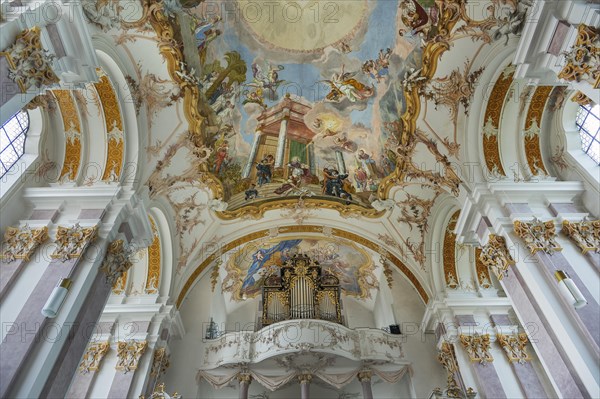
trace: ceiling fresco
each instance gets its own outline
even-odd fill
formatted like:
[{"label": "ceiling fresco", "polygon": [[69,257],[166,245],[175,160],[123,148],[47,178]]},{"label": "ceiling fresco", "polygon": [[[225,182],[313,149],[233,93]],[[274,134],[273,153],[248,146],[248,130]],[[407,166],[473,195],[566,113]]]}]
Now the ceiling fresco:
[{"label": "ceiling fresco", "polygon": [[228,211],[292,196],[320,197],[369,208],[381,183],[395,168],[394,142],[387,125],[403,112],[403,92],[391,84],[394,78],[418,70],[421,55],[415,39],[398,36],[396,18],[400,6],[394,1],[373,2],[357,1],[288,3],[294,7],[274,7],[268,16],[263,8],[254,8],[250,2],[239,1],[238,15],[229,18],[221,13],[227,8],[224,3],[215,8],[201,7],[192,10],[190,19],[197,51],[189,65],[197,63],[201,96],[205,99],[207,123],[204,143],[210,150],[206,166],[221,182]]},{"label": "ceiling fresco", "polygon": [[416,269],[426,272],[425,240],[433,207],[442,196],[458,196],[461,183],[460,162],[463,154],[464,133],[473,95],[493,48],[514,45],[526,19],[531,0],[497,0],[469,3],[462,0],[303,1],[262,4],[245,0],[217,2],[144,2],[133,11],[110,2],[102,3],[86,0],[86,16],[130,58],[136,73],[126,77],[138,113],[147,115],[146,152],[148,163],[142,177],[149,188],[151,198],[165,200],[174,211],[178,245],[177,272],[183,269],[197,254],[212,211],[223,220],[260,219],[266,211],[276,210],[278,217],[300,225],[318,209],[333,209],[345,218],[380,218],[387,211],[395,233],[381,232],[377,237]]}]

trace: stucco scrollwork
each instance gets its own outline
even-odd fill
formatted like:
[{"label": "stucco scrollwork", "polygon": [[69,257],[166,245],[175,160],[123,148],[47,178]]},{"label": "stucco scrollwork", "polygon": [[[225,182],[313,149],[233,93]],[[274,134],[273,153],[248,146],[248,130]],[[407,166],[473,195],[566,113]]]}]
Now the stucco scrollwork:
[{"label": "stucco scrollwork", "polygon": [[439,351],[438,352],[438,360],[446,370],[447,374],[447,386],[445,392],[447,397],[454,398],[461,397],[461,390],[456,379],[456,374],[459,370],[458,363],[457,363],[453,345],[447,342],[443,342]]},{"label": "stucco scrollwork", "polygon": [[507,274],[510,266],[516,264],[509,252],[507,248],[505,239],[501,236],[490,234],[488,243],[481,250],[479,258],[483,265],[488,266],[500,281]]},{"label": "stucco scrollwork", "polygon": [[[356,360],[379,360],[397,363],[404,357],[402,346],[402,336],[393,336],[377,329],[362,329],[352,330],[336,323],[317,320],[293,320],[276,323],[256,332],[244,331],[225,334],[214,340],[208,340],[203,343],[203,364],[201,368],[207,370],[227,364],[248,363],[256,363],[282,353],[293,352],[305,353],[309,352],[330,353]],[[289,337],[297,337],[291,341]]]},{"label": "stucco scrollwork", "polygon": [[115,240],[109,244],[105,257],[100,268],[100,269],[105,275],[106,282],[112,287],[123,274],[132,266],[131,257],[133,252],[131,248],[125,244],[123,240]]},{"label": "stucco scrollwork", "polygon": [[154,350],[153,360],[150,375],[153,377],[158,378],[159,376],[164,374],[170,365],[170,356],[165,347]]}]

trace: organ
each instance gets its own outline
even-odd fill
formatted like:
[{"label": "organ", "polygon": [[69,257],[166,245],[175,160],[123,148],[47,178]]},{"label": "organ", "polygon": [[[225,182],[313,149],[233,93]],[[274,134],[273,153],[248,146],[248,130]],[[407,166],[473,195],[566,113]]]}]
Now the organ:
[{"label": "organ", "polygon": [[341,312],[339,279],[333,275],[323,271],[318,262],[303,254],[296,254],[291,258],[280,268],[279,273],[275,273],[266,278],[262,291],[262,312],[261,323],[263,327],[280,321],[294,319],[318,319],[343,324]]}]

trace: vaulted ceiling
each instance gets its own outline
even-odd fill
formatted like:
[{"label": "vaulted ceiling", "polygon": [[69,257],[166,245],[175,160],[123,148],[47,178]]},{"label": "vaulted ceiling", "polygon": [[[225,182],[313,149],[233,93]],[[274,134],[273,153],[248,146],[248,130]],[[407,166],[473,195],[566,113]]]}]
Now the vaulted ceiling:
[{"label": "vaulted ceiling", "polygon": [[[127,7],[115,2],[84,2],[85,15],[92,23],[92,35],[97,47],[122,65],[124,83],[111,81],[124,107],[134,107],[138,123],[143,163],[135,174],[149,190],[150,196],[170,218],[180,301],[192,282],[213,262],[206,245],[220,245],[219,255],[254,239],[307,232],[325,237],[324,231],[340,239],[355,236],[360,245],[393,259],[399,271],[409,278],[425,302],[433,290],[432,264],[441,262],[428,257],[433,246],[431,227],[433,215],[439,213],[443,231],[455,209],[464,179],[459,165],[480,155],[467,152],[467,141],[479,140],[487,98],[482,94],[474,105],[472,101],[479,84],[492,85],[509,64],[527,13],[528,1],[495,0],[479,2],[419,0],[379,1],[305,1],[265,5],[241,0],[179,5],[168,1]],[[502,108],[489,111],[498,119]]]}]

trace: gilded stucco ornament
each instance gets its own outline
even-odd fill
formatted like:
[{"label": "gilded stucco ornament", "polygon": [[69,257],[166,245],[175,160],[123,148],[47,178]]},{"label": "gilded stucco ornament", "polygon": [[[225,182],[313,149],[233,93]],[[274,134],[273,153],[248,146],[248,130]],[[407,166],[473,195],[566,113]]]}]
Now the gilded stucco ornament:
[{"label": "gilded stucco ornament", "polygon": [[115,240],[109,244],[105,257],[101,265],[100,269],[105,275],[105,280],[110,286],[114,286],[118,279],[132,266],[131,257],[133,252],[131,248],[125,244],[123,240]]},{"label": "gilded stucco ornament", "polygon": [[524,240],[528,249],[529,249],[532,255],[539,251],[542,251],[550,255],[557,251],[561,251],[562,249],[556,241],[556,228],[553,221],[542,222],[542,221],[534,217],[531,222],[515,221],[514,224],[514,230],[517,235]]},{"label": "gilded stucco ornament", "polygon": [[600,254],[600,220],[589,221],[584,219],[582,222],[570,222],[567,220],[563,221],[563,226],[562,231],[564,231],[566,235],[570,237],[582,251],[583,254],[592,251]]},{"label": "gilded stucco ornament", "polygon": [[460,341],[463,346],[466,350],[472,362],[478,362],[483,365],[486,365],[494,360],[490,352],[490,335],[488,334],[480,335],[476,333],[473,335],[468,335],[460,334]]},{"label": "gilded stucco ornament", "polygon": [[543,177],[549,174],[544,164],[541,151],[540,136],[543,115],[546,104],[554,87],[552,86],[538,86],[535,91],[529,102],[529,106],[526,118],[525,129],[523,132],[523,136],[526,159],[530,170],[533,175]]},{"label": "gilded stucco ornament", "polygon": [[82,254],[90,242],[96,237],[98,228],[96,226],[85,228],[76,223],[72,228],[59,226],[56,235],[55,244],[56,242],[56,248],[54,252],[51,256],[54,259],[59,259],[64,262],[71,259],[79,258]]},{"label": "gilded stucco ornament", "polygon": [[443,260],[444,274],[446,281],[446,286],[451,289],[455,289],[459,287],[458,280],[458,275],[456,265],[456,235],[454,232],[458,218],[460,214],[460,211],[456,211],[451,217],[446,228],[443,243]]},{"label": "gilded stucco ornament", "polygon": [[492,284],[490,279],[489,268],[483,264],[480,257],[481,255],[482,249],[478,247],[479,248],[475,248],[475,258],[476,272],[478,280],[480,287],[484,289],[488,289],[492,287]]},{"label": "gilded stucco ornament", "polygon": [[157,294],[159,289],[161,273],[161,248],[160,239],[155,221],[151,218],[149,218],[151,224],[153,236],[153,241],[147,250],[148,262],[148,269],[144,291],[148,294]]},{"label": "gilded stucco ornament", "polygon": [[509,252],[507,248],[505,239],[501,236],[490,234],[488,243],[482,248],[479,258],[483,265],[488,266],[500,281],[508,274],[509,267],[516,264]]},{"label": "gilded stucco ornament", "polygon": [[250,373],[248,372],[240,372],[237,376],[238,381],[241,383],[249,383],[252,381],[252,377]]},{"label": "gilded stucco ornament", "polygon": [[96,25],[105,32],[113,28],[117,28],[120,26],[121,18],[120,14],[124,7],[120,3],[119,1],[111,0],[104,1],[90,0],[81,0],[81,6],[85,15],[89,21]]},{"label": "gilded stucco ornament", "polygon": [[139,361],[148,346],[147,341],[133,341],[119,341],[117,344],[117,355],[118,357],[115,369],[124,373],[126,373],[137,369]]},{"label": "gilded stucco ornament", "polygon": [[23,30],[17,37],[14,43],[3,52],[0,52],[0,56],[6,56],[9,68],[8,77],[20,86],[21,92],[26,92],[29,88],[34,87],[39,88],[57,83],[61,80],[54,72],[52,67],[55,57],[42,47],[40,35],[42,30],[39,27],[35,26],[31,28]]},{"label": "gilded stucco ornament", "polygon": [[78,371],[82,374],[86,374],[93,371],[97,371],[99,369],[100,363],[103,358],[110,348],[109,342],[93,342],[88,345],[79,366]]},{"label": "gilded stucco ornament", "polygon": [[526,362],[531,360],[531,358],[527,352],[526,346],[528,341],[527,335],[524,333],[518,333],[520,334],[511,335],[497,334],[498,341],[502,347],[506,354],[510,362],[517,362],[520,364],[524,364]]},{"label": "gilded stucco ornament", "polygon": [[357,379],[361,382],[365,381],[370,382],[372,377],[372,371],[368,370],[361,370],[357,375]]},{"label": "gilded stucco ornament", "polygon": [[582,80],[586,80],[590,82],[594,88],[600,87],[600,34],[598,28],[581,24],[578,27],[578,35],[575,43],[568,52],[563,53],[565,58],[566,64],[558,75],[560,79],[579,82]]},{"label": "gilded stucco ornament", "polygon": [[440,350],[438,352],[438,360],[447,372],[447,386],[444,392],[448,398],[457,398],[461,397],[461,390],[456,379],[456,374],[459,370],[458,363],[457,363],[453,345],[450,343],[444,341],[441,346]]},{"label": "gilded stucco ornament", "polygon": [[571,98],[571,101],[577,103],[582,106],[593,104],[593,101],[586,95],[583,92],[579,91]]},{"label": "gilded stucco ornament", "polygon": [[4,235],[4,249],[2,253],[2,259],[8,263],[17,259],[24,259],[25,261],[29,261],[30,257],[35,251],[48,237],[48,227],[34,228],[30,228],[27,224],[21,228],[15,227],[8,227]]},{"label": "gilded stucco ornament", "polygon": [[165,374],[170,365],[170,354],[167,352],[165,347],[157,349],[154,352],[151,370],[150,375],[155,378],[157,378],[161,375]]},{"label": "gilded stucco ornament", "polygon": [[[181,399],[182,397],[179,393],[175,392],[173,394],[169,395],[169,394],[165,392],[165,384],[164,382],[157,385],[154,391],[149,398],[150,399]],[[138,399],[145,399],[144,395],[140,395]]]}]

